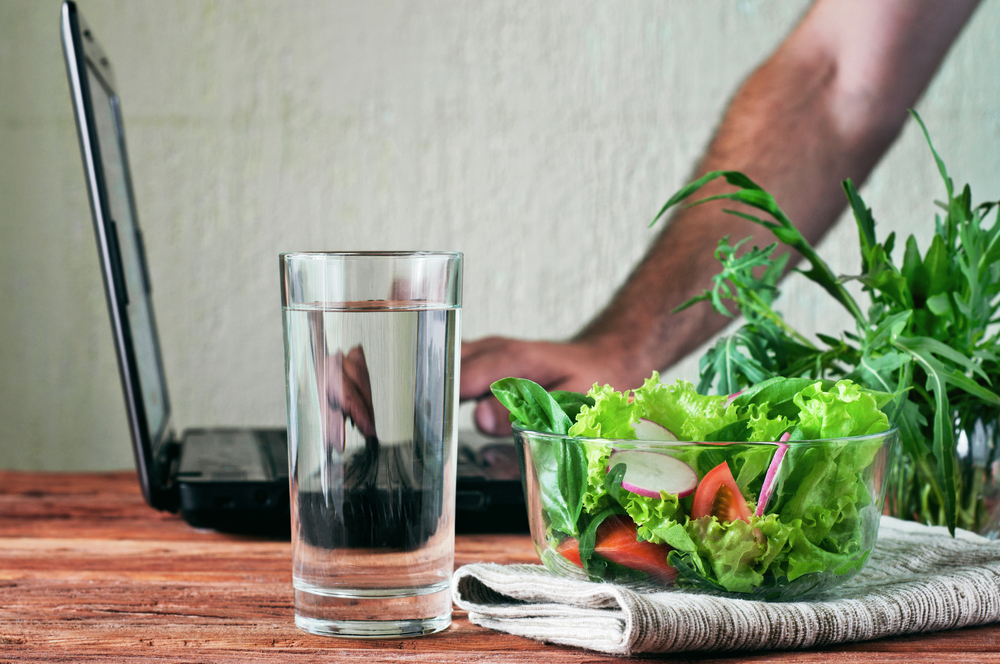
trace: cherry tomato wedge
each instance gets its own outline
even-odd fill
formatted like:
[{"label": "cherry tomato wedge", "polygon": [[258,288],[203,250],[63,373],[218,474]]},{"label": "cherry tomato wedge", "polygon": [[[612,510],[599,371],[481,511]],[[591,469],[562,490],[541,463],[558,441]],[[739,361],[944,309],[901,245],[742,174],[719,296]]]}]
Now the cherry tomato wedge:
[{"label": "cherry tomato wedge", "polygon": [[727,463],[723,462],[707,473],[700,482],[695,492],[691,512],[691,518],[695,519],[705,516],[715,516],[722,522],[729,522],[739,519],[749,522],[751,513],[748,506],[739,489]]},{"label": "cherry tomato wedge", "polygon": [[570,537],[561,542],[555,550],[570,562],[579,567],[583,567],[582,561],[579,552],[579,543],[577,539]]},{"label": "cherry tomato wedge", "polygon": [[647,573],[651,578],[670,584],[676,576],[677,572],[667,561],[667,555],[672,548],[665,544],[656,544],[646,541],[637,541],[637,531],[635,523],[627,516],[614,515],[606,519],[598,528],[594,552],[606,559],[629,568]]},{"label": "cherry tomato wedge", "polygon": [[[647,573],[650,577],[666,583],[672,582],[676,576],[676,571],[667,561],[667,555],[672,548],[664,544],[637,541],[637,529],[635,524],[629,517],[616,515],[607,518],[597,529],[594,552],[606,559],[633,569]],[[560,543],[556,551],[570,562],[579,567],[583,567],[579,551],[579,541],[574,538],[567,538]]]}]

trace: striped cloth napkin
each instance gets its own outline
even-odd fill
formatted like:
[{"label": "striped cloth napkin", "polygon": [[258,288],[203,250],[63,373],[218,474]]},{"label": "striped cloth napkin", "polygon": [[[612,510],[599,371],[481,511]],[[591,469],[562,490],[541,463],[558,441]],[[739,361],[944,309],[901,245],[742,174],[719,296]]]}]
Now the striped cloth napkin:
[{"label": "striped cloth napkin", "polygon": [[1000,543],[960,530],[953,540],[942,527],[931,527],[882,516],[877,544],[866,567],[855,577],[819,600],[773,603],[675,591],[656,592],[638,591],[616,585],[557,577],[539,565],[469,564],[457,570],[452,580],[455,605],[468,612],[471,621],[480,626],[556,644],[569,645],[619,655],[706,650],[792,649],[985,624],[1000,620]]}]

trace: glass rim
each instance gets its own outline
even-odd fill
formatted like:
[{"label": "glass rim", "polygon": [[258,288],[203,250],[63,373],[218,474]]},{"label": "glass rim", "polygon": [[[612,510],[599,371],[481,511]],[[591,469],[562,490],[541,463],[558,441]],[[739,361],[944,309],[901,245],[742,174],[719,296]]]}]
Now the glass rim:
[{"label": "glass rim", "polygon": [[749,445],[774,445],[780,443],[788,445],[809,444],[829,442],[862,442],[876,438],[882,438],[891,435],[898,435],[899,431],[898,427],[890,423],[890,427],[882,432],[846,437],[781,441],[673,441],[638,439],[600,438],[549,433],[524,428],[516,424],[512,424],[513,431],[517,434],[526,434],[530,436],[541,437],[586,443],[617,443],[636,444],[649,446],[692,445],[713,445],[726,444]]},{"label": "glass rim", "polygon": [[314,259],[329,258],[355,258],[378,257],[387,258],[430,257],[459,258],[463,256],[463,252],[457,251],[298,251],[294,252],[279,252],[279,258],[286,260],[292,258]]}]

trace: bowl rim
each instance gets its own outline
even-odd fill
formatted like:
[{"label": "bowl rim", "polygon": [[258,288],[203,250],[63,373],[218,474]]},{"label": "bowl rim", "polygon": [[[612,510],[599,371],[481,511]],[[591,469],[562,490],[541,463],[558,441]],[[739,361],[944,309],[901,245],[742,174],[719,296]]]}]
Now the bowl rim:
[{"label": "bowl rim", "polygon": [[718,445],[722,444],[759,445],[774,445],[780,443],[788,445],[794,445],[836,442],[862,442],[875,438],[883,438],[892,435],[898,436],[900,432],[899,428],[891,422],[889,428],[882,432],[846,437],[781,441],[675,441],[611,438],[603,438],[580,436],[571,436],[567,434],[556,434],[523,428],[516,423],[512,423],[512,428],[517,440],[517,434],[528,434],[550,438],[585,443],[621,443],[668,447],[675,444],[688,445]]}]

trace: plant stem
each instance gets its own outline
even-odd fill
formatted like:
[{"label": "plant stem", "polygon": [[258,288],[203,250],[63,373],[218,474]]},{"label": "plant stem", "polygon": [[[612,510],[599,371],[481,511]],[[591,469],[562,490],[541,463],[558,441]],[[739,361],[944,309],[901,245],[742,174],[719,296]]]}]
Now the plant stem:
[{"label": "plant stem", "polygon": [[814,344],[785,322],[783,318],[778,315],[756,292],[747,290],[747,294],[752,301],[757,306],[758,312],[777,326],[790,336],[801,344],[813,350],[818,350]]}]

